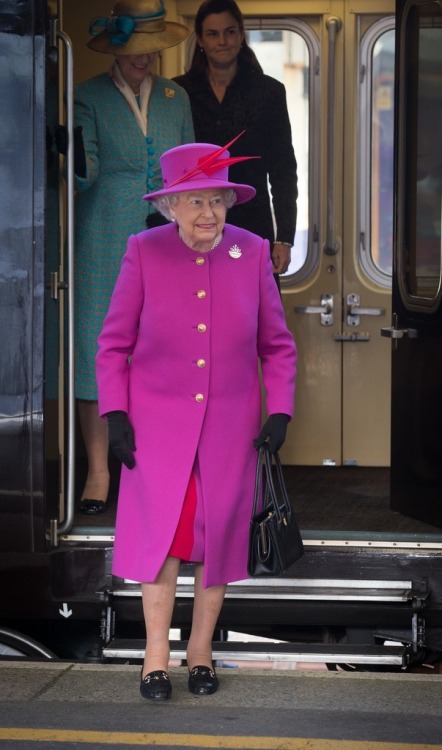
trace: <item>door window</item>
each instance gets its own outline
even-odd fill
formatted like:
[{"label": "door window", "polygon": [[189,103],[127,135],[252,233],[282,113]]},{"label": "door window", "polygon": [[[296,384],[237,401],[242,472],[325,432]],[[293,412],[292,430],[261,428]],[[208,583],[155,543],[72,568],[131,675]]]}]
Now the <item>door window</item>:
[{"label": "door window", "polygon": [[298,187],[297,214],[297,228],[290,267],[285,275],[286,282],[295,283],[308,276],[318,263],[319,162],[317,158],[319,151],[319,118],[313,118],[312,113],[317,106],[319,94],[319,74],[318,70],[319,48],[317,37],[309,26],[301,21],[292,19],[275,20],[248,18],[245,23],[248,43],[254,51],[265,73],[282,82],[286,88],[288,109],[291,123],[293,144],[297,161]]},{"label": "door window", "polygon": [[[387,288],[391,286],[393,224],[394,90],[394,66],[395,42],[394,17],[389,17],[376,22],[365,35],[361,47],[360,130],[359,212],[360,220],[360,262],[368,276],[380,286]],[[319,164],[315,158],[319,151],[319,118],[314,116],[318,104],[319,88],[319,50],[317,38],[310,27],[298,21],[284,20],[284,28],[275,28],[276,21],[247,19],[248,43],[254,50],[265,72],[285,84],[292,128],[293,140],[298,167],[298,222],[291,264],[284,278],[284,286],[298,283],[310,275],[317,265],[319,259],[318,230]]]},{"label": "door window", "polygon": [[387,18],[373,24],[364,36],[361,44],[360,65],[360,125],[359,213],[360,263],[367,276],[379,285],[387,288],[391,286],[393,234],[393,199],[394,121],[394,69],[395,41],[394,18]]},{"label": "door window", "polygon": [[403,120],[400,124],[403,135],[402,147],[405,151],[406,159],[402,159],[404,173],[399,185],[408,185],[402,225],[398,227],[399,239],[405,253],[399,271],[399,281],[404,302],[409,309],[433,312],[439,304],[442,295],[441,286],[441,252],[442,158],[442,141],[440,137],[442,125],[442,16],[435,14],[435,2],[412,6],[405,20],[405,42],[407,53],[404,74],[405,107]]}]

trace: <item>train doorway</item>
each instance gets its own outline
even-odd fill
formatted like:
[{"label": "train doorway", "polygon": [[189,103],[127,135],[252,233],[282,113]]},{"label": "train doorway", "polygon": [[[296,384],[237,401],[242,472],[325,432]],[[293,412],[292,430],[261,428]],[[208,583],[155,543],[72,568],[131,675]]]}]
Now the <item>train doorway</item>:
[{"label": "train doorway", "polygon": [[[319,513],[301,515],[301,524],[314,538],[323,533],[372,535],[373,530],[389,533],[395,530],[394,522],[383,517],[372,497],[390,508],[391,344],[380,332],[391,323],[391,302],[393,237],[393,198],[395,11],[393,0],[359,0],[356,6],[344,0],[314,4],[301,0],[272,2],[272,17],[258,16],[254,0],[241,1],[249,40],[265,71],[285,82],[298,166],[298,225],[291,268],[282,280],[282,297],[287,319],[299,349],[296,415],[280,457],[293,475],[294,496],[298,495],[303,469],[310,491],[304,505],[311,511],[313,494],[323,519],[318,523]],[[74,83],[105,70],[109,61],[85,48],[91,12],[87,0],[80,0],[74,7],[59,0],[57,10],[74,49]],[[363,496],[367,507],[354,521],[346,521],[340,510],[332,516],[327,513],[322,487],[333,485],[340,502],[347,495],[346,482],[356,489],[348,494],[350,502]],[[160,73],[171,77],[182,70],[189,58],[189,47],[183,45],[160,58]],[[169,0],[168,13],[191,26],[199,3],[192,0]],[[108,3],[96,0],[93,13],[108,13]],[[307,469],[320,469],[320,484]],[[361,469],[357,476],[336,470]],[[62,460],[62,477],[70,461]],[[112,517],[105,521],[111,536]],[[58,414],[64,419],[67,411],[58,407]],[[79,475],[78,455],[74,472]]]}]

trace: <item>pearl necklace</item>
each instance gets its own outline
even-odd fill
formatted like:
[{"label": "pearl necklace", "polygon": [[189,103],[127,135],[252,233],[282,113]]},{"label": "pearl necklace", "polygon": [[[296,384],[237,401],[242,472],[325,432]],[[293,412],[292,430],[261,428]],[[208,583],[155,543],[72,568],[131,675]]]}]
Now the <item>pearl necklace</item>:
[{"label": "pearl necklace", "polygon": [[210,250],[212,250],[217,247],[217,245],[221,242],[222,238],[222,231],[215,239],[211,246]]},{"label": "pearl necklace", "polygon": [[[212,244],[210,248],[206,251],[195,250],[197,251],[195,252],[209,252],[218,246],[222,239],[222,231],[221,233],[217,235]],[[178,232],[180,239],[184,242],[185,242],[182,235],[181,228],[179,228]]]}]

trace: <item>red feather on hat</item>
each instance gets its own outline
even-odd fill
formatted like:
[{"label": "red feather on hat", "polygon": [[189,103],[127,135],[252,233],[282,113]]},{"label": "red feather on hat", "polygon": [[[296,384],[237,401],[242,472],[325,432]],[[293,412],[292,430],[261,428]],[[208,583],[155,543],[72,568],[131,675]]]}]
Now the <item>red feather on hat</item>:
[{"label": "red feather on hat", "polygon": [[191,178],[198,174],[205,173],[203,174],[209,175],[214,173],[227,166],[250,159],[255,159],[262,158],[259,156],[247,156],[229,157],[216,161],[245,131],[245,129],[229,142],[229,143],[215,151],[209,155],[200,159],[197,166],[192,170],[183,175],[168,185],[169,188],[174,186]]}]

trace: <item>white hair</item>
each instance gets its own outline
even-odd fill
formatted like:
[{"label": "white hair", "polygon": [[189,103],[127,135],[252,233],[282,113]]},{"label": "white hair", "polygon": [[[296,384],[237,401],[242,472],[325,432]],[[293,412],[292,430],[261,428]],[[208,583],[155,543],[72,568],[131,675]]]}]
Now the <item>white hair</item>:
[{"label": "white hair", "polygon": [[[174,207],[178,202],[181,194],[186,190],[178,193],[173,193],[159,196],[152,201],[155,209],[171,222],[172,216],[170,212],[170,207]],[[222,188],[219,192],[222,196],[227,209],[231,208],[236,203],[237,197],[236,191],[232,188]]]}]

